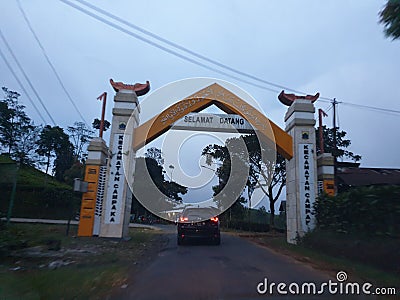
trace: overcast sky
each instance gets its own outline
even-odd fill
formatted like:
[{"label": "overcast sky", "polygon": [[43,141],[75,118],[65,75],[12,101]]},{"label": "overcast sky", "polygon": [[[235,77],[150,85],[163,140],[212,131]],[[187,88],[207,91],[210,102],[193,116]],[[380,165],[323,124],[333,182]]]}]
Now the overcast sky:
[{"label": "overcast sky", "polygon": [[[100,1],[90,1],[110,13],[198,53],[236,69],[268,81],[310,94],[320,92],[322,97],[334,98],[343,102],[338,109],[340,126],[352,141],[350,150],[362,156],[362,166],[400,168],[398,152],[400,135],[398,129],[400,114],[380,112],[346,105],[350,103],[400,110],[400,42],[386,39],[378,22],[378,13],[386,2],[369,0],[351,1],[337,0],[327,1],[232,1]],[[98,21],[59,1],[31,0],[19,0],[33,28],[71,97],[88,123],[100,115],[101,103],[95,99],[106,90],[109,95],[107,119],[111,120],[112,98],[114,92],[109,83],[109,79],[130,83],[150,81],[152,92],[170,82],[189,77],[216,77],[236,84],[253,96],[271,120],[283,127],[283,117],[287,108],[278,102],[276,93],[247,84],[183,60]],[[0,29],[56,123],[64,128],[81,119],[54,75],[34,37],[28,27],[15,0],[2,0],[0,4],[1,13]],[[43,123],[5,63],[0,58],[0,85],[22,93],[20,100],[26,105],[29,116],[38,124]],[[21,73],[1,38],[0,48],[46,120],[50,124],[50,120]],[[280,91],[280,89],[228,72],[249,81]],[[318,101],[315,106],[328,109],[329,103]],[[324,122],[331,127],[332,109]],[[143,34],[119,23],[122,27],[142,36]]]}]

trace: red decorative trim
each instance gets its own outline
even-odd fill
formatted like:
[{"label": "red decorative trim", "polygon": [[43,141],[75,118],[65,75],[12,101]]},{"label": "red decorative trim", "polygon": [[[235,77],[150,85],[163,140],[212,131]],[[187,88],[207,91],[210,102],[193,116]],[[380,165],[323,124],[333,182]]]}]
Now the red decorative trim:
[{"label": "red decorative trim", "polygon": [[137,83],[133,85],[127,84],[125,84],[121,82],[115,82],[111,79],[110,78],[110,83],[116,92],[117,92],[120,90],[131,90],[135,92],[137,96],[141,96],[146,94],[150,89],[150,82],[148,81],[147,80],[145,84]]},{"label": "red decorative trim", "polygon": [[292,94],[287,94],[282,90],[280,94],[279,93],[278,98],[282,104],[289,106],[291,106],[291,105],[295,100],[300,99],[310,100],[313,104],[319,97],[320,95],[321,94],[317,93],[314,95],[296,96],[298,95]]}]

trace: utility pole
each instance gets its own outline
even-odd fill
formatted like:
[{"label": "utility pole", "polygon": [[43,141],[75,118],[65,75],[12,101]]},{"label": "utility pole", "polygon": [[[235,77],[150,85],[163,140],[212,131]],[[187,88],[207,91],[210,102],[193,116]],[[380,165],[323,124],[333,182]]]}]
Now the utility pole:
[{"label": "utility pole", "polygon": [[332,153],[334,160],[334,182],[335,196],[337,193],[337,149],[337,138],[336,119],[336,106],[338,102],[337,103],[336,98],[334,98],[332,103],[333,107],[333,149]]},{"label": "utility pole", "polygon": [[321,109],[318,110],[319,118],[319,142],[320,154],[323,154],[324,152],[324,144],[323,131],[322,118],[327,116],[327,114]]},{"label": "utility pole", "polygon": [[107,93],[105,92],[101,94],[97,99],[101,101],[103,100],[102,111],[101,115],[100,126],[99,137],[101,138],[103,137],[104,125],[105,112],[106,104]]}]

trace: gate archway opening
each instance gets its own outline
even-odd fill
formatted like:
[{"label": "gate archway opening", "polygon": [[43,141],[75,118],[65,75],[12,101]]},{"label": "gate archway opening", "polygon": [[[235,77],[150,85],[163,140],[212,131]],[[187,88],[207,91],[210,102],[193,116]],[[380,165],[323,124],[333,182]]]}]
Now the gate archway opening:
[{"label": "gate archway opening", "polygon": [[[246,120],[257,137],[258,142],[261,149],[270,149],[261,153],[263,161],[276,161],[276,151],[287,159],[291,159],[293,155],[292,137],[270,120],[261,112],[253,106],[226,88],[217,83],[212,83],[166,108],[160,113],[136,128],[129,123],[136,122],[137,118],[131,118],[125,130],[123,153],[134,153],[169,130],[174,129],[174,125],[190,113],[198,113],[213,105],[229,115],[235,115]],[[155,185],[146,171],[136,175],[135,165],[133,155],[124,158],[124,166],[129,185],[136,199],[151,212],[160,217],[173,221],[167,213],[181,209],[182,205],[171,204]],[[198,207],[204,207],[217,205],[220,214],[227,209],[240,197],[248,179],[249,174],[248,170],[250,165],[246,146],[242,139],[240,147],[241,151],[247,153],[247,162],[241,162],[245,165],[231,164],[230,177],[223,190],[206,201],[195,202]],[[151,188],[141,191],[132,187],[136,177],[143,181],[144,177],[156,192],[150,193]],[[223,132],[216,128],[210,128],[210,132]],[[164,197],[164,201],[158,202],[150,199],[160,199]],[[259,200],[251,203],[259,202],[265,197],[257,196]],[[186,129],[196,131],[195,127]],[[268,180],[264,184],[269,185]]]}]

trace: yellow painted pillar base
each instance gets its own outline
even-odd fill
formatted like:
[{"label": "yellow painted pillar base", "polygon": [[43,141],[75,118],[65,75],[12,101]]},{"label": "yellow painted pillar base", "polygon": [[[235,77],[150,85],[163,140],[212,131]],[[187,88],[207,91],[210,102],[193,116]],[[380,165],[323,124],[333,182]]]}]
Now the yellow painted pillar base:
[{"label": "yellow painted pillar base", "polygon": [[88,192],[83,193],[80,213],[80,220],[78,230],[78,236],[93,236],[93,231],[94,219],[96,203],[97,189],[99,176],[100,166],[96,165],[87,165],[85,170],[85,174],[84,179],[88,184]]}]

